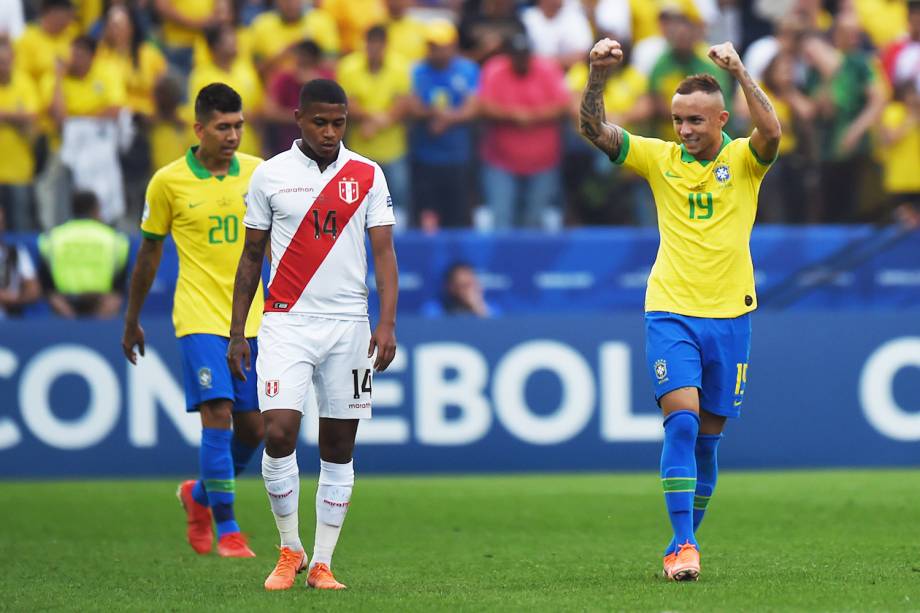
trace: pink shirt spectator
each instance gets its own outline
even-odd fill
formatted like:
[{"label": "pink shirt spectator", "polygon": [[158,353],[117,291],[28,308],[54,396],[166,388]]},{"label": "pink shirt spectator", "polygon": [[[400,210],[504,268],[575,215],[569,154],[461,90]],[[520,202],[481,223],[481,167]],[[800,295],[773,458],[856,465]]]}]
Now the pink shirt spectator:
[{"label": "pink shirt spectator", "polygon": [[[561,68],[551,59],[532,56],[530,60],[530,68],[525,75],[519,75],[514,72],[510,58],[506,55],[498,55],[487,61],[482,70],[480,95],[482,100],[509,110],[524,110],[535,111],[568,103],[569,95]],[[529,175],[545,171],[559,164],[562,150],[561,125],[557,119],[540,124],[523,126],[507,121],[491,121],[484,133],[481,149],[483,160],[512,174]]]}]

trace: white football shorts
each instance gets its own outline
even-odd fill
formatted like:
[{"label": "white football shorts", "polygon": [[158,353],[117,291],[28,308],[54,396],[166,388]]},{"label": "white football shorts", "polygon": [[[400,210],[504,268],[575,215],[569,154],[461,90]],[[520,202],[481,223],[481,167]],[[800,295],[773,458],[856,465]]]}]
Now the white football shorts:
[{"label": "white football shorts", "polygon": [[367,356],[371,333],[368,321],[337,320],[285,313],[265,313],[258,336],[259,350],[256,365],[260,410],[291,409],[303,412],[306,395],[311,385],[315,386],[319,417],[341,419],[365,419],[371,417],[372,407],[371,397],[373,361]]}]

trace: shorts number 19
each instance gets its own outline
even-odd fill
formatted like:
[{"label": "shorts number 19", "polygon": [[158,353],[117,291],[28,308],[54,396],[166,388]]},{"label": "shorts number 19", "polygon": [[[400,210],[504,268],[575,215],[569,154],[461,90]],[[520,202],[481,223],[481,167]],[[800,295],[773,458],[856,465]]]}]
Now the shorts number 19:
[{"label": "shorts number 19", "polygon": [[353,381],[353,387],[354,399],[359,399],[362,391],[371,395],[372,389],[371,369],[363,369],[363,377],[360,382],[360,388],[359,385],[359,377],[360,369],[352,369]]}]

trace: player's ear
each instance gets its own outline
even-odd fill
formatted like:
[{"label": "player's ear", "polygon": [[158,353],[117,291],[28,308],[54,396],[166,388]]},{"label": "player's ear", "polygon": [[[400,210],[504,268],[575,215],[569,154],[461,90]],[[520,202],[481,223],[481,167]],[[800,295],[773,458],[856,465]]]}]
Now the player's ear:
[{"label": "player's ear", "polygon": [[193,125],[193,129],[197,139],[200,141],[204,134],[204,125],[196,119]]},{"label": "player's ear", "polygon": [[724,128],[724,127],[727,123],[730,116],[730,113],[726,110],[722,110],[719,115],[720,126]]}]

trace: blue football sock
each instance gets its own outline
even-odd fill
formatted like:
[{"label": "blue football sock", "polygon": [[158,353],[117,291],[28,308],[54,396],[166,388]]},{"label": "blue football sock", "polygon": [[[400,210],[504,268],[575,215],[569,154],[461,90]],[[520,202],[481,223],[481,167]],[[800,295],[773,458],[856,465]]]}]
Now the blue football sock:
[{"label": "blue football sock", "polygon": [[258,447],[251,447],[247,445],[234,436],[231,442],[231,453],[233,461],[234,471],[234,475],[237,476],[245,470]]},{"label": "blue football sock", "polygon": [[661,476],[666,505],[674,533],[674,541],[678,544],[690,543],[696,545],[693,524],[693,503],[696,486],[696,477],[697,471],[694,450],[699,428],[699,418],[693,411],[681,410],[670,414],[664,421],[665,435],[661,458]]},{"label": "blue football sock", "polygon": [[[697,438],[695,449],[695,455],[697,467],[697,479],[693,510],[693,523],[694,533],[698,530],[706,511],[710,499],[713,494],[717,479],[718,472],[717,459],[717,449],[722,438],[722,434],[710,435],[701,434]],[[676,551],[676,540],[672,539],[665,553]]]},{"label": "blue football sock", "polygon": [[200,478],[195,484],[192,490],[192,498],[198,503],[205,506],[209,505],[207,494],[203,481]]},{"label": "blue football sock", "polygon": [[235,519],[233,506],[235,494],[235,486],[233,460],[231,453],[232,430],[205,428],[202,431],[202,442],[200,450],[200,463],[201,475],[215,522],[217,527],[218,538],[233,532],[239,532],[240,528]]}]

